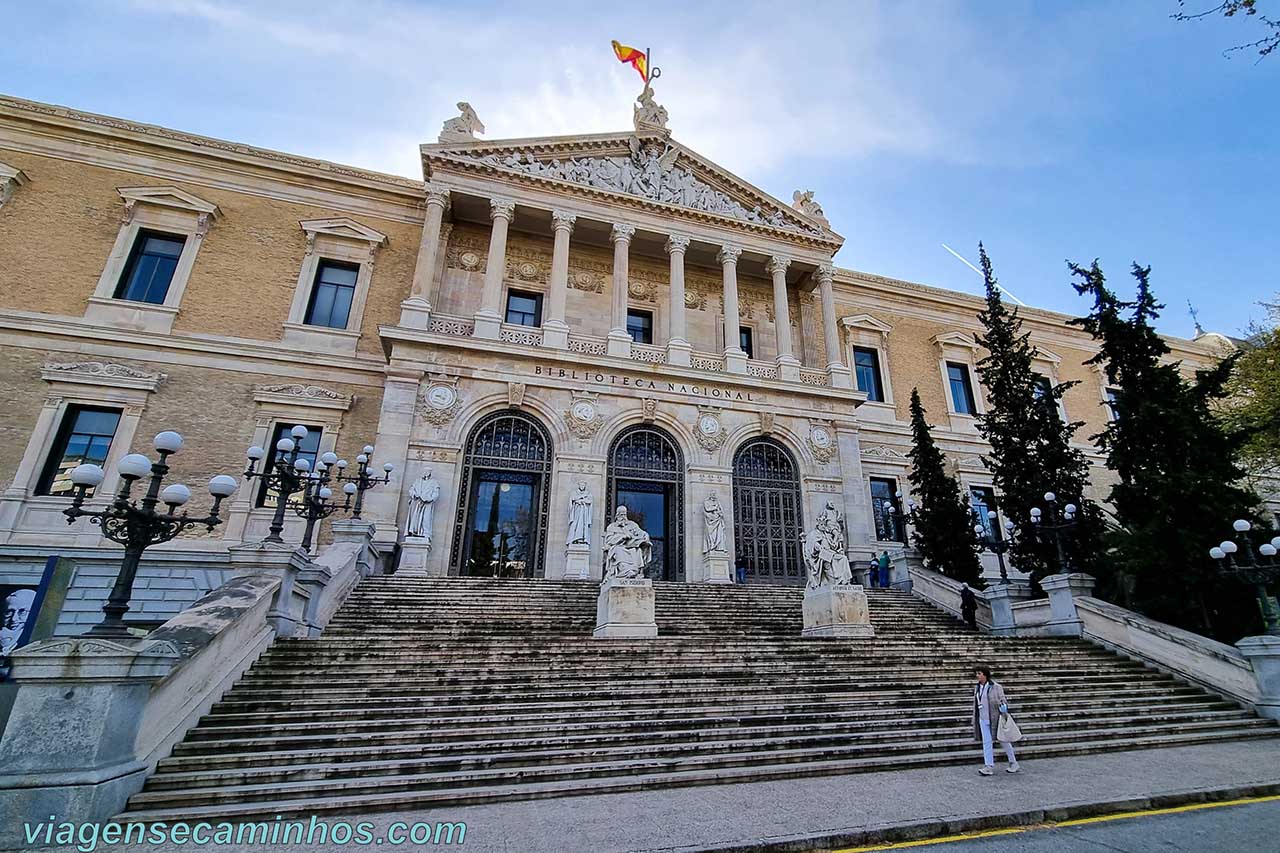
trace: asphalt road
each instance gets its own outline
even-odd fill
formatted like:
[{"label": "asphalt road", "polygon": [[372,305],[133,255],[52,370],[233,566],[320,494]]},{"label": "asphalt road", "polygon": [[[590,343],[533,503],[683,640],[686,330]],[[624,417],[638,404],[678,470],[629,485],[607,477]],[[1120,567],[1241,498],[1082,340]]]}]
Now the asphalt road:
[{"label": "asphalt road", "polygon": [[1267,802],[1205,808],[1192,811],[1110,820],[1079,825],[1037,829],[973,839],[896,848],[900,850],[928,850],[934,853],[1158,853],[1183,850],[1189,853],[1275,853],[1280,850],[1280,799]]}]

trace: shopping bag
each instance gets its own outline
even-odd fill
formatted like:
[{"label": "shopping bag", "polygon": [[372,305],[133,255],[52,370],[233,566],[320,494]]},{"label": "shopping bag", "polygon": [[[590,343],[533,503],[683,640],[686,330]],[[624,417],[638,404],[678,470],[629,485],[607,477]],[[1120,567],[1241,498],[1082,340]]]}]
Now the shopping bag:
[{"label": "shopping bag", "polygon": [[998,723],[996,736],[997,740],[1003,743],[1012,743],[1020,741],[1023,736],[1019,727],[1010,714],[1006,714],[1001,715]]}]

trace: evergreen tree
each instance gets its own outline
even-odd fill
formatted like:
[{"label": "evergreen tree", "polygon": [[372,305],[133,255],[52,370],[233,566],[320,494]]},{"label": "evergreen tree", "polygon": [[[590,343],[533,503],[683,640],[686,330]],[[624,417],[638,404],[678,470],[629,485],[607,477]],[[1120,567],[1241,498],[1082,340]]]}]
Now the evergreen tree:
[{"label": "evergreen tree", "polygon": [[920,503],[916,508],[913,543],[927,567],[977,588],[982,587],[977,541],[972,530],[974,522],[969,503],[962,494],[958,480],[946,472],[944,455],[935,445],[917,389],[913,388],[910,405],[913,446],[908,455],[913,462],[909,478],[913,493]]},{"label": "evergreen tree", "polygon": [[1060,505],[1075,503],[1079,509],[1078,522],[1064,542],[1071,570],[1099,573],[1103,521],[1098,507],[1086,497],[1089,480],[1089,463],[1083,452],[1070,443],[1082,423],[1063,421],[1060,402],[1066,390],[1077,383],[1055,383],[1033,371],[1034,348],[1015,308],[1008,307],[1002,299],[989,257],[980,243],[980,260],[985,283],[986,308],[978,315],[986,331],[977,340],[988,352],[976,365],[986,396],[986,411],[978,419],[978,429],[991,446],[991,453],[984,459],[998,492],[1001,510],[1021,531],[1012,548],[1012,561],[1018,569],[1030,573],[1034,581],[1059,570],[1056,547],[1048,536],[1032,537],[1029,519],[1032,507],[1045,508],[1044,493],[1055,492]]},{"label": "evergreen tree", "polygon": [[1238,638],[1259,622],[1257,607],[1241,586],[1221,578],[1206,551],[1231,533],[1233,519],[1252,517],[1258,497],[1238,485],[1244,473],[1236,462],[1245,435],[1227,431],[1212,412],[1222,399],[1235,360],[1232,356],[1188,382],[1177,363],[1161,361],[1171,352],[1153,326],[1161,308],[1149,288],[1150,267],[1132,266],[1138,289],[1133,302],[1122,302],[1109,288],[1096,260],[1088,269],[1070,263],[1075,289],[1095,301],[1089,315],[1071,322],[1089,331],[1101,346],[1091,362],[1102,365],[1115,393],[1115,418],[1095,440],[1107,454],[1108,464],[1118,477],[1110,496],[1118,525],[1109,533],[1110,559],[1123,585],[1118,589],[1122,602],[1156,619],[1230,639]]}]

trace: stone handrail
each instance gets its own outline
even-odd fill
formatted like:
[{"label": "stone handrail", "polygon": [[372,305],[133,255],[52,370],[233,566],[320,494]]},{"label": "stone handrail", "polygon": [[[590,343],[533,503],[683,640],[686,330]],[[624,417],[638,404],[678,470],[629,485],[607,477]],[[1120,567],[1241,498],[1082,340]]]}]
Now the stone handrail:
[{"label": "stone handrail", "polygon": [[[912,584],[910,592],[960,620],[962,618],[961,607],[961,593],[962,583],[931,570],[913,566],[908,569]],[[987,630],[992,626],[992,609],[980,590],[974,590],[978,603],[976,620],[980,629]]]},{"label": "stone handrail", "polygon": [[1195,683],[1213,692],[1251,706],[1259,703],[1260,689],[1250,662],[1236,648],[1173,626],[1155,621],[1129,610],[1092,597],[1082,597],[1075,600],[1077,612],[1082,623],[1085,638],[1125,655],[1152,665],[1181,679]]}]

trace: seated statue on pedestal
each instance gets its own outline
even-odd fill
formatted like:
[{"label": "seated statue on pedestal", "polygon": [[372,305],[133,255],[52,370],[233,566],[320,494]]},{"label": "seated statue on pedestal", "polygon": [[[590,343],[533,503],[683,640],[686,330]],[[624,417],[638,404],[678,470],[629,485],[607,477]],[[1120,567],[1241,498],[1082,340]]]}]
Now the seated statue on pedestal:
[{"label": "seated statue on pedestal", "polygon": [[825,586],[847,586],[852,584],[852,571],[845,551],[846,545],[843,514],[835,508],[834,502],[829,501],[817,520],[815,528],[802,536],[803,555],[808,573],[807,587],[813,589]]},{"label": "seated statue on pedestal", "polygon": [[648,534],[637,524],[629,519],[626,507],[619,505],[615,511],[613,521],[606,527],[604,535],[604,547],[605,551],[603,576],[606,581],[613,578],[625,579],[642,577],[644,569],[652,559],[652,541]]}]

